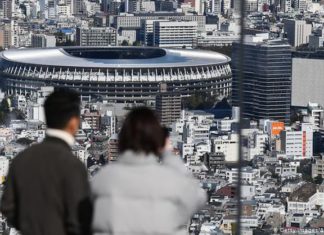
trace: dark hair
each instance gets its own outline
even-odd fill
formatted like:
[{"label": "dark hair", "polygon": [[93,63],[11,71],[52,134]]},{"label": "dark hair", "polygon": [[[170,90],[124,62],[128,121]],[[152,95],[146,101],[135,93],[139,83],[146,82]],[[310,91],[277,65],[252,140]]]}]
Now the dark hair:
[{"label": "dark hair", "polygon": [[119,134],[119,149],[120,153],[125,151],[130,150],[137,152],[143,152],[147,154],[152,153],[159,156],[159,151],[161,150],[163,141],[164,141],[162,128],[155,114],[151,109],[144,107],[139,107],[133,109],[127,116]]},{"label": "dark hair", "polygon": [[45,114],[47,126],[48,128],[63,129],[65,128],[69,121],[73,117],[80,117],[80,98],[79,94],[75,91],[67,89],[57,89],[49,95],[44,104]]}]

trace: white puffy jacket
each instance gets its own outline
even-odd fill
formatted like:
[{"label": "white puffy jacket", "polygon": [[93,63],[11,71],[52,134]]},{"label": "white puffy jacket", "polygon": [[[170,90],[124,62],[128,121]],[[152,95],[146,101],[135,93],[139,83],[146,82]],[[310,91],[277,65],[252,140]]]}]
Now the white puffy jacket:
[{"label": "white puffy jacket", "polygon": [[180,159],[177,159],[173,156],[166,156],[175,159],[166,159],[164,164],[158,163],[156,155],[148,155],[135,153],[130,151],[127,151],[120,156],[118,162],[106,166],[92,179],[92,190],[94,198],[94,208],[93,229],[94,235],[178,235],[187,234],[183,226],[188,222],[193,213],[206,203],[206,194],[200,187],[198,181],[194,179],[191,175],[184,173],[184,167]]}]

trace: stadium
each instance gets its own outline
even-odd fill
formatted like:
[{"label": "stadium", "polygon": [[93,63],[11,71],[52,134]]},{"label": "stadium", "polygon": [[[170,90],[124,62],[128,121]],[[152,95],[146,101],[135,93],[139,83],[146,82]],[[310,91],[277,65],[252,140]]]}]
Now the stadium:
[{"label": "stadium", "polygon": [[41,86],[67,87],[75,89],[81,93],[83,100],[88,100],[100,98],[113,102],[124,102],[128,103],[141,102],[154,99],[159,90],[162,83],[166,84],[168,91],[183,96],[187,96],[198,91],[209,92],[215,95],[228,96],[231,91],[232,76],[230,66],[230,58],[219,53],[206,51],[178,49],[167,49],[144,47],[67,47],[63,48],[42,48],[7,50],[0,53],[0,71],[1,85],[8,94],[14,94],[33,95]]}]

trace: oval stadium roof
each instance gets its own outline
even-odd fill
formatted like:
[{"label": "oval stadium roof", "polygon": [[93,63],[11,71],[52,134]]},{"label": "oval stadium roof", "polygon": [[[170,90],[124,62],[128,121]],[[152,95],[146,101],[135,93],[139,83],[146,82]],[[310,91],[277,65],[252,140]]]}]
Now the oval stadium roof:
[{"label": "oval stadium roof", "polygon": [[8,61],[26,64],[44,66],[73,67],[96,68],[171,68],[212,65],[225,64],[230,62],[230,58],[222,54],[215,52],[199,50],[181,49],[166,49],[147,47],[68,47],[64,48],[44,48],[18,49],[3,51],[0,55],[2,58]]}]

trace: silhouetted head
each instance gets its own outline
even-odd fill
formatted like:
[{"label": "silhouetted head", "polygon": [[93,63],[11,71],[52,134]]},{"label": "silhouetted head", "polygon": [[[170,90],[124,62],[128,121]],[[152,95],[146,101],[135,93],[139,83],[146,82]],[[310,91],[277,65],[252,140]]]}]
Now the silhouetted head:
[{"label": "silhouetted head", "polygon": [[80,122],[80,97],[78,93],[74,91],[66,89],[60,89],[54,91],[46,100],[44,104],[45,114],[47,126],[49,128],[64,130],[68,132],[73,135],[77,132]]},{"label": "silhouetted head", "polygon": [[163,130],[155,114],[151,109],[144,107],[140,107],[134,109],[127,115],[121,130],[119,134],[119,148],[120,154],[128,150],[131,150],[135,152],[140,152],[148,154],[152,153],[158,156],[162,148],[162,143],[164,143],[164,135]]}]

